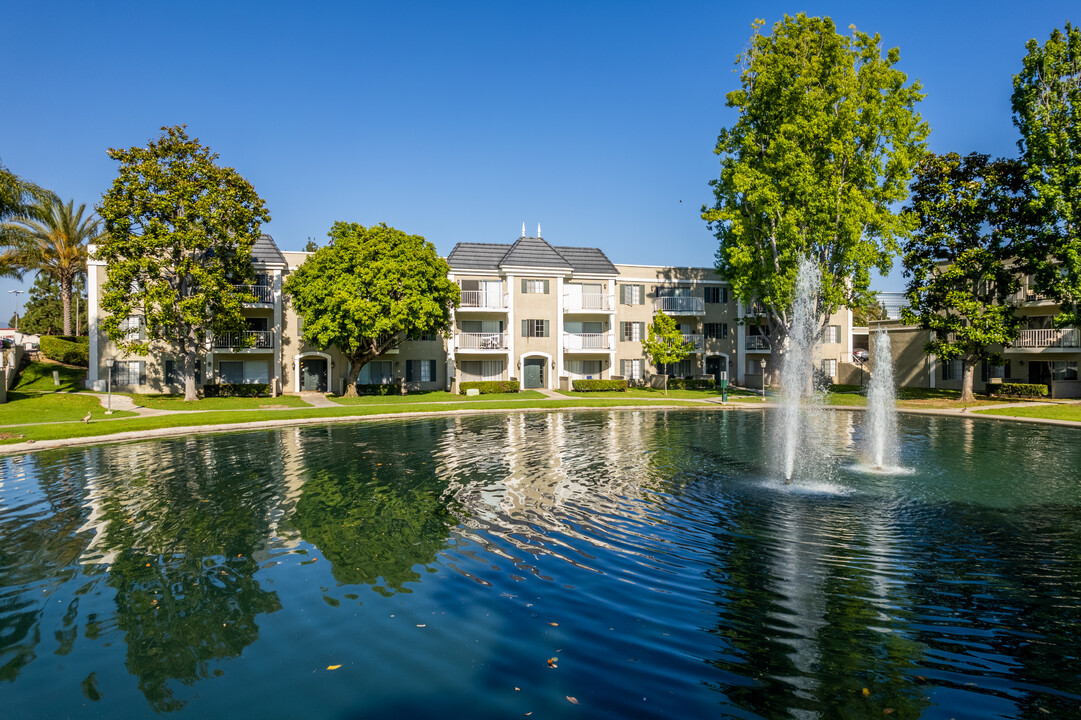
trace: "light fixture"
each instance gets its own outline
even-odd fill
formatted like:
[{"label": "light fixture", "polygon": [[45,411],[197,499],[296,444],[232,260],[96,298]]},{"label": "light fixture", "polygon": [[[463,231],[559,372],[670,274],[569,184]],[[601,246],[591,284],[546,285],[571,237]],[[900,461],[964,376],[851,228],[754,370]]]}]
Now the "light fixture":
[{"label": "light fixture", "polygon": [[105,359],[105,364],[108,371],[107,374],[107,391],[108,395],[106,415],[112,415],[111,404],[111,383],[112,371],[115,364],[115,358],[110,357]]}]

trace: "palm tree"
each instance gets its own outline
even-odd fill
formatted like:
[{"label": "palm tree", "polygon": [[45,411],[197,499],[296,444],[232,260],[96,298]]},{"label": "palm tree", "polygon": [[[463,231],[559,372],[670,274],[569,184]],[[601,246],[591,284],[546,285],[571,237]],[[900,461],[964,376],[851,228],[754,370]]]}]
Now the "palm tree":
[{"label": "palm tree", "polygon": [[14,238],[13,248],[3,254],[15,266],[27,270],[33,269],[51,276],[60,284],[64,334],[71,335],[71,299],[74,282],[79,275],[85,272],[88,254],[87,245],[99,236],[99,223],[92,213],[84,219],[85,203],[75,210],[70,199],[65,205],[54,199],[48,198],[28,210],[30,211],[2,225]]},{"label": "palm tree", "polygon": [[24,217],[34,217],[38,206],[55,197],[51,192],[23,180],[0,163],[0,249],[0,277],[14,277],[21,278],[24,268],[18,264],[19,254],[14,247],[20,238],[21,230],[6,221]]}]

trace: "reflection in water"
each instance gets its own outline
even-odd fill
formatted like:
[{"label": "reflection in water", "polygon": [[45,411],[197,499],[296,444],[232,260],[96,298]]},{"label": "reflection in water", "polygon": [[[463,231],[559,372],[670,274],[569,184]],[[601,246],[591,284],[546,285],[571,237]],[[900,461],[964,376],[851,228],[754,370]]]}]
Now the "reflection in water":
[{"label": "reflection in water", "polygon": [[79,715],[90,702],[110,716],[173,713],[291,716],[430,715],[493,717],[566,714],[570,695],[590,717],[672,716],[807,717],[1036,717],[1065,715],[1080,702],[1081,664],[1075,651],[1081,619],[1081,490],[1061,469],[1081,462],[1076,434],[1055,429],[930,418],[906,418],[901,427],[903,476],[853,473],[864,431],[852,413],[824,413],[814,428],[816,479],[786,487],[775,472],[768,413],[631,411],[467,417],[192,438],[0,459],[0,690],[17,717]]}]

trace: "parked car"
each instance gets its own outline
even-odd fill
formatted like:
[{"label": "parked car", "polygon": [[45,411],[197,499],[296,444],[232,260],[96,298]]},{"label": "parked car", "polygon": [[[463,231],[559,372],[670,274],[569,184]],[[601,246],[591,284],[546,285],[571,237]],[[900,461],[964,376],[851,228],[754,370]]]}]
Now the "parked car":
[{"label": "parked car", "polygon": [[869,351],[865,349],[857,349],[853,351],[853,356],[856,362],[862,363],[869,361]]}]

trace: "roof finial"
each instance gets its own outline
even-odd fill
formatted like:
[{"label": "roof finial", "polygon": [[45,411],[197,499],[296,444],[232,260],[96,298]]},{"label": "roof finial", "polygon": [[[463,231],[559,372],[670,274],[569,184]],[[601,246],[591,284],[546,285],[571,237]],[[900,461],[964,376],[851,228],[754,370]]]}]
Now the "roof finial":
[{"label": "roof finial", "polygon": [[539,222],[538,221],[538,226],[537,237],[540,238],[542,237],[541,230],[541,226]]},{"label": "roof finial", "polygon": [[525,224],[523,220],[522,227],[521,236],[524,237],[525,237],[525,232],[526,232],[525,228]]}]

